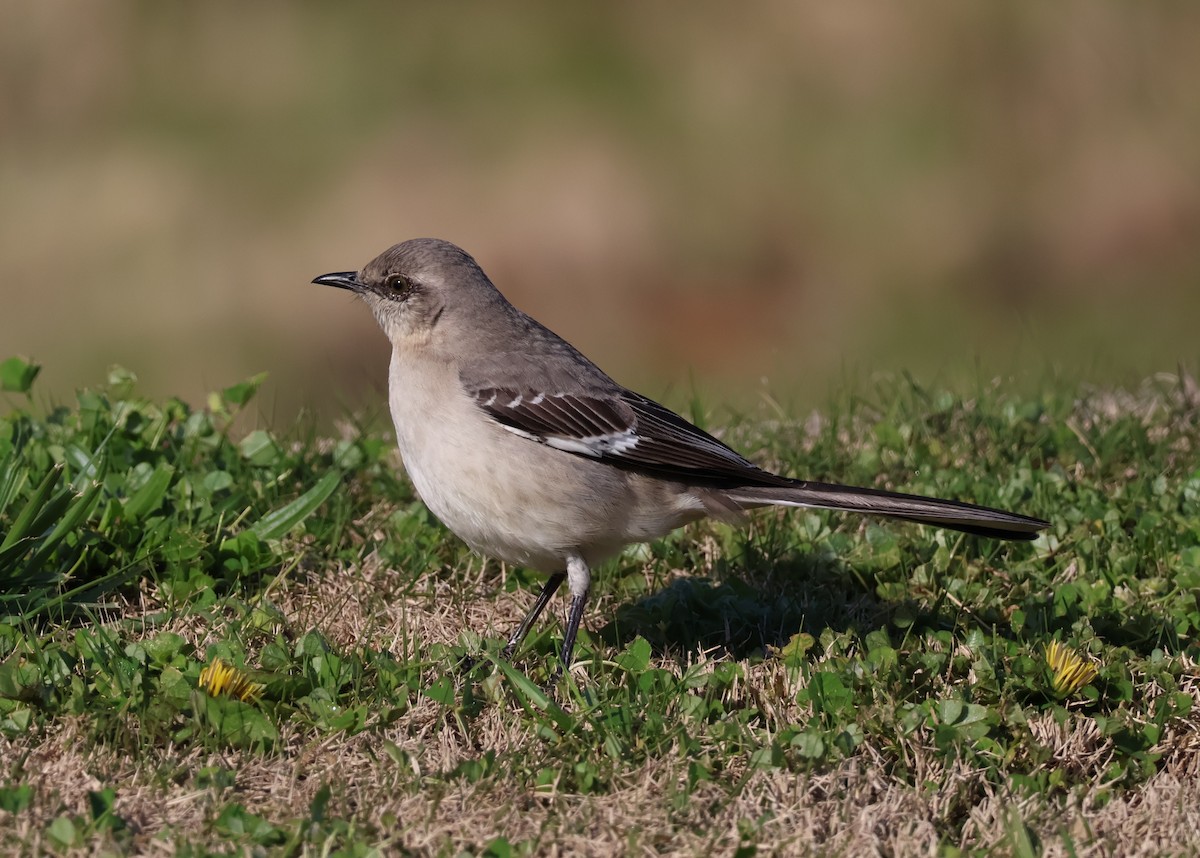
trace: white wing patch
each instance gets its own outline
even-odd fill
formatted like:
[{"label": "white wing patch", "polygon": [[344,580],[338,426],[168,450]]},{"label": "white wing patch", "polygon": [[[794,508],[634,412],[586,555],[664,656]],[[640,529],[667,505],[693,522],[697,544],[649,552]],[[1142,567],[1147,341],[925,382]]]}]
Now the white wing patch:
[{"label": "white wing patch", "polygon": [[499,424],[501,428],[508,431],[513,434],[526,439],[534,441],[539,443],[543,443],[543,439],[539,436],[516,427],[506,424]]},{"label": "white wing patch", "polygon": [[547,445],[568,452],[600,458],[606,455],[620,455],[633,450],[637,445],[639,440],[635,430],[631,428],[622,432],[576,438],[561,436],[548,436],[543,439]]},{"label": "white wing patch", "polygon": [[697,479],[714,485],[789,486],[791,481],[761,470],[718,440],[652,400],[621,388],[581,389],[573,393],[465,384],[466,390],[491,419],[516,436],[577,456],[610,461],[619,466],[672,478]]},{"label": "white wing patch", "polygon": [[495,418],[504,429],[520,437],[538,442],[565,452],[597,459],[627,455],[639,445],[636,423],[626,405],[606,398],[562,393],[522,393],[503,388],[481,390],[476,395],[477,402]]}]

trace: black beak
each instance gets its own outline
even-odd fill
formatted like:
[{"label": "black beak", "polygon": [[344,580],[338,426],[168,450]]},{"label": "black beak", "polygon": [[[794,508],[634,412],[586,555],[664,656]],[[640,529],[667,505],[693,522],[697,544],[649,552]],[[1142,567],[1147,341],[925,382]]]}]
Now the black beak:
[{"label": "black beak", "polygon": [[363,285],[357,278],[357,272],[351,271],[349,272],[338,272],[326,274],[317,277],[311,282],[318,284],[336,287],[346,289],[357,292],[363,290]]}]

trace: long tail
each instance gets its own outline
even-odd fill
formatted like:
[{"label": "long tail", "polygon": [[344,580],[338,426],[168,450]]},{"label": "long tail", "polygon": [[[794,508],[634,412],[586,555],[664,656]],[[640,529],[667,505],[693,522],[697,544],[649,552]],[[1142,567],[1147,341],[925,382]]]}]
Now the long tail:
[{"label": "long tail", "polygon": [[730,501],[745,506],[777,505],[851,511],[894,518],[942,527],[977,535],[1010,540],[1031,540],[1036,538],[1039,531],[1048,527],[1050,522],[1019,514],[960,502],[872,489],[805,481],[797,481],[785,486],[727,488],[723,493]]}]

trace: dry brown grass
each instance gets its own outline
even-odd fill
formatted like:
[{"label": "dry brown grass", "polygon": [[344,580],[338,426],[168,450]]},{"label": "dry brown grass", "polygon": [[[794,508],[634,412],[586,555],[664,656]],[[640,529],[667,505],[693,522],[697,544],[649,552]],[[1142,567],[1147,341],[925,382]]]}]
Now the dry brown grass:
[{"label": "dry brown grass", "polygon": [[[329,812],[382,835],[383,853],[453,854],[502,833],[511,841],[534,840],[543,856],[732,854],[746,825],[753,826],[760,854],[872,856],[935,855],[958,819],[960,845],[994,854],[1012,854],[1012,820],[1019,818],[1045,856],[1148,856],[1200,854],[1200,716],[1170,726],[1162,740],[1163,761],[1158,774],[1132,792],[1114,793],[1103,783],[1112,745],[1088,718],[1074,717],[1061,725],[1048,713],[1027,724],[1035,744],[1049,752],[1045,766],[1068,769],[1075,780],[1090,784],[1053,797],[1013,795],[982,769],[949,761],[925,731],[899,741],[909,778],[895,778],[896,753],[868,743],[832,768],[806,773],[751,769],[744,760],[733,760],[720,783],[700,783],[686,800],[673,800],[689,777],[687,754],[664,752],[600,794],[561,793],[553,786],[517,793],[496,779],[446,781],[429,777],[490,750],[503,757],[537,742],[515,704],[490,705],[464,734],[442,706],[423,698],[389,726],[352,736],[303,734],[286,725],[272,754],[160,747],[146,760],[90,739],[86,717],[60,720],[36,736],[0,739],[0,760],[23,759],[37,795],[30,810],[14,818],[0,819],[0,845],[28,855],[50,849],[42,831],[60,813],[86,814],[87,790],[118,784],[117,810],[135,833],[133,844],[143,854],[170,854],[180,841],[219,843],[212,827],[214,811],[231,799],[270,820],[302,819],[322,784],[333,789]],[[403,640],[452,643],[465,626],[495,631],[519,620],[530,594],[463,600],[433,578],[428,590],[406,596],[401,575],[377,562],[353,571],[282,582],[275,596],[286,615],[318,620],[332,642],[402,648]],[[745,680],[729,690],[728,705],[759,705],[769,724],[802,718],[793,694],[770,692],[795,681],[776,659],[747,667]],[[209,765],[237,772],[232,790],[195,786],[194,774]],[[1185,658],[1186,689],[1200,713],[1200,669]],[[481,591],[495,589],[496,575],[477,563],[466,579]],[[202,650],[213,631],[188,622],[175,627]],[[694,664],[716,666],[713,658],[697,652]],[[412,790],[413,777],[426,779],[428,789]],[[658,665],[673,672],[682,669],[674,662]],[[103,854],[103,838],[91,848]]]},{"label": "dry brown grass", "polygon": [[[1200,809],[1194,800],[1200,785],[1193,752],[1187,764],[1167,767],[1137,791],[1100,802],[1082,790],[1058,802],[1001,794],[976,771],[930,762],[924,771],[927,789],[897,783],[870,750],[825,772],[795,775],[784,772],[730,771],[730,778],[743,780],[733,799],[726,785],[701,785],[680,809],[663,799],[687,777],[685,760],[668,756],[648,765],[635,782],[618,785],[604,795],[514,794],[496,783],[466,784],[426,794],[397,789],[397,766],[380,748],[388,740],[413,753],[412,766],[439,769],[479,752],[439,722],[432,704],[384,734],[314,740],[286,734],[279,754],[266,758],[234,752],[209,756],[194,751],[172,759],[182,773],[217,764],[237,770],[236,798],[250,810],[271,819],[302,818],[320,785],[331,784],[336,798],[329,810],[390,834],[383,843],[424,854],[478,845],[501,831],[511,840],[539,840],[541,855],[665,854],[670,855],[730,854],[739,843],[739,826],[756,820],[758,844],[765,854],[890,855],[936,855],[947,818],[968,807],[961,842],[973,848],[1005,847],[1013,810],[1044,844],[1046,856],[1154,856],[1200,854]],[[187,782],[163,784],[160,767],[94,750],[81,755],[79,736],[66,725],[31,746],[0,739],[0,753],[29,753],[29,763],[41,773],[35,807],[6,824],[5,842],[23,841],[33,853],[45,848],[39,831],[65,810],[85,814],[84,795],[104,782],[122,784],[117,808],[136,833],[135,845],[144,854],[169,853],[169,845],[154,838],[167,825],[186,840],[203,842],[211,838],[211,814],[220,801],[212,789],[196,789]],[[503,716],[483,734],[500,753],[528,738],[505,728]],[[1074,854],[1063,844],[1063,834],[1073,840]]]}]

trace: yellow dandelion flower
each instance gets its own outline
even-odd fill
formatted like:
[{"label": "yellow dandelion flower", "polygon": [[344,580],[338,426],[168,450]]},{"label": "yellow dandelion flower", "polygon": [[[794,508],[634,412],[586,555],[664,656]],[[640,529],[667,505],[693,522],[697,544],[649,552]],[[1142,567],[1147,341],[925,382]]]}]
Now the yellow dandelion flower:
[{"label": "yellow dandelion flower", "polygon": [[1086,660],[1077,653],[1056,641],[1052,641],[1046,646],[1045,653],[1046,661],[1053,675],[1052,686],[1055,692],[1061,695],[1069,695],[1079,690],[1097,676],[1098,668],[1094,663]]},{"label": "yellow dandelion flower", "polygon": [[251,702],[258,699],[264,689],[264,685],[251,680],[247,673],[232,666],[220,658],[216,658],[213,662],[202,670],[199,680],[199,686],[211,696],[215,697],[225,695],[234,697],[244,702]]}]

